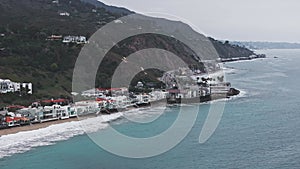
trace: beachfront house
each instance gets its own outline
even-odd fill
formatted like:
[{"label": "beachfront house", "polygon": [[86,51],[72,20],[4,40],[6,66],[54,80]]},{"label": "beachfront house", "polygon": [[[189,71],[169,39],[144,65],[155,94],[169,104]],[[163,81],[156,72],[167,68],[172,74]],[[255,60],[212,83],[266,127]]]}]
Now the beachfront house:
[{"label": "beachfront house", "polygon": [[70,117],[69,115],[68,106],[53,105],[51,106],[45,106],[42,112],[43,117],[42,120],[43,121],[48,121],[60,119],[66,119]]},{"label": "beachfront house", "polygon": [[138,102],[135,103],[137,107],[138,106],[143,106],[151,104],[150,103],[150,96],[146,94],[138,94],[140,95],[136,95],[135,94],[136,98],[135,100]]},{"label": "beachfront house", "polygon": [[124,95],[119,95],[121,96],[110,97],[106,98],[109,99],[105,101],[108,103],[110,103],[110,105],[112,105],[118,108],[124,108],[131,103],[131,100],[129,99],[130,98]]},{"label": "beachfront house", "polygon": [[75,117],[77,117],[77,112],[75,111],[75,107],[73,107],[69,105],[64,106],[58,105],[57,104],[55,105],[41,107],[43,106],[25,108],[18,110],[17,109],[17,113],[22,115],[24,117],[28,118],[32,123],[39,122],[49,121],[53,120],[64,119]]},{"label": "beachfront house", "polygon": [[150,97],[151,101],[156,101],[166,99],[168,92],[159,90],[155,90],[150,93],[149,94],[151,98]]},{"label": "beachfront house", "polygon": [[75,102],[74,109],[75,107],[75,113],[76,111],[77,115],[88,114],[98,112],[100,110],[99,107],[99,103],[97,101],[93,100],[85,100],[87,101],[83,101]]},{"label": "beachfront house", "polygon": [[40,106],[38,107],[33,107],[25,108],[18,110],[17,109],[17,113],[22,114],[22,116],[27,118],[30,119],[31,123],[35,123],[40,122],[46,118],[44,117],[49,117],[49,115],[45,115],[46,113],[50,113],[49,112],[45,112],[44,108]]},{"label": "beachfront house", "polygon": [[168,89],[167,92],[168,90],[167,99],[167,103],[171,104],[176,103],[180,103],[182,98],[183,98],[183,95],[181,90],[174,88],[172,89]]},{"label": "beachfront house", "polygon": [[6,119],[5,118],[8,112],[9,111],[4,110],[6,111],[0,111],[0,129],[3,128],[7,127],[6,126],[6,121],[5,123]]},{"label": "beachfront house", "polygon": [[0,114],[0,128],[13,127],[15,126],[26,125],[30,124],[30,120],[22,115],[23,114],[17,113],[16,113],[5,111],[1,111]]},{"label": "beachfront house", "polygon": [[211,84],[210,86],[212,95],[213,94],[227,94],[231,87],[231,85],[228,81],[227,83],[225,82],[221,83]]}]

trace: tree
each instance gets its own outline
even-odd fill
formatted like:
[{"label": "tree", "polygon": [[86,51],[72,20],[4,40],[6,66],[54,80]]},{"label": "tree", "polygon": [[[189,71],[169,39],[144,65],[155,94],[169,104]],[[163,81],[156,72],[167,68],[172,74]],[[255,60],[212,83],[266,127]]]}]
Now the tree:
[{"label": "tree", "polygon": [[56,72],[57,71],[59,67],[58,67],[57,63],[52,63],[50,66],[51,71]]}]

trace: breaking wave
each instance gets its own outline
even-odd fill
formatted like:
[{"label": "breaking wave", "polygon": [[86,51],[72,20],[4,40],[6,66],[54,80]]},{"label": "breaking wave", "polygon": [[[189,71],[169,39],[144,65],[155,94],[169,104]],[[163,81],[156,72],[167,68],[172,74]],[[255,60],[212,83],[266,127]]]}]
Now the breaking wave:
[{"label": "breaking wave", "polygon": [[122,118],[123,114],[121,113],[115,113],[117,114],[98,116],[99,117],[90,118],[80,121],[75,121],[52,125],[48,127],[30,131],[26,131],[8,135],[4,135],[0,137],[0,159],[6,157],[19,153],[23,153],[32,149],[36,147],[52,145],[59,141],[67,140],[75,136],[82,135],[85,133],[95,132],[99,130],[104,129],[109,125],[108,123],[117,119]]},{"label": "breaking wave", "polygon": [[[172,107],[157,106],[159,107],[151,107],[134,109],[109,115],[103,115],[89,118],[78,121],[67,122],[59,124],[55,124],[48,127],[35,130],[29,131],[20,132],[15,134],[3,135],[0,138],[0,159],[20,153],[23,153],[37,147],[53,145],[60,141],[64,141],[76,136],[82,135],[86,133],[92,133],[106,128],[110,125],[109,123],[116,121],[114,124],[120,124],[127,121],[132,121],[144,123],[153,121],[158,118],[162,114],[171,111]],[[242,97],[246,94],[243,91],[238,97]],[[193,104],[188,104],[186,105],[180,105],[183,106],[196,106]]]},{"label": "breaking wave", "polygon": [[122,124],[122,119],[127,120],[126,117],[128,116],[134,118],[141,119],[145,119],[150,118],[156,115],[160,115],[165,109],[164,107],[153,107],[149,108],[142,108],[130,110],[125,112],[121,112],[109,115],[104,115],[83,119],[80,121],[64,122],[66,123],[55,124],[48,127],[35,130],[29,131],[20,132],[15,134],[3,135],[0,138],[0,159],[14,155],[14,154],[23,153],[37,147],[53,145],[60,141],[64,141],[76,136],[82,135],[86,133],[92,133],[104,129],[108,127],[110,123],[118,120]]}]

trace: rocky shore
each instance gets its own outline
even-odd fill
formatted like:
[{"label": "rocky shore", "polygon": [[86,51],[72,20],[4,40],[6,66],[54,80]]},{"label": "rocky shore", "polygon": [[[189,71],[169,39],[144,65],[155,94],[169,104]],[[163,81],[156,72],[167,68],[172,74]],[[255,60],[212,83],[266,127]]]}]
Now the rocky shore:
[{"label": "rocky shore", "polygon": [[222,62],[232,62],[237,61],[250,60],[255,59],[266,58],[266,55],[262,54],[258,54],[256,55],[252,55],[248,57],[242,57],[226,58],[220,58],[219,61]]}]

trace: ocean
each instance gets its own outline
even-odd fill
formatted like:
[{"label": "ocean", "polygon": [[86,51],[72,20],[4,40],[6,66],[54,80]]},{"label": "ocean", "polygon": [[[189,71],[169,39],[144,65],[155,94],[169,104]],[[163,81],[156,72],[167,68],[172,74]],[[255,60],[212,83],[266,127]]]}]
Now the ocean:
[{"label": "ocean", "polygon": [[[217,168],[228,169],[236,168],[249,169],[272,169],[277,168],[300,169],[300,89],[300,50],[262,50],[256,52],[267,54],[267,58],[241,62],[225,63],[226,71],[226,79],[231,82],[232,86],[241,90],[241,95],[227,100],[221,100],[226,102],[224,112],[219,125],[210,139],[203,144],[199,144],[199,135],[209,110],[210,104],[196,104],[186,105],[186,113],[194,107],[199,107],[199,113],[194,126],[185,139],[171,150],[158,156],[142,159],[134,159],[117,156],[106,151],[98,146],[79,128],[76,122],[55,126],[35,132],[22,133],[11,136],[0,136],[0,169],[109,169],[154,169],[158,168],[169,169],[213,169]],[[178,114],[179,107],[166,108],[164,112],[156,121],[140,125],[118,117],[111,117],[110,124],[118,131],[129,136],[142,137],[154,136],[166,130],[174,121]],[[140,109],[129,112],[132,118],[145,119],[150,119],[157,115],[162,108],[158,107],[151,109]],[[108,124],[102,123],[97,129],[105,130]],[[112,144],[121,145],[117,140],[111,140]]]}]

